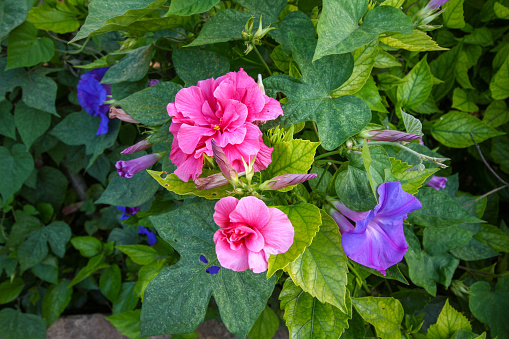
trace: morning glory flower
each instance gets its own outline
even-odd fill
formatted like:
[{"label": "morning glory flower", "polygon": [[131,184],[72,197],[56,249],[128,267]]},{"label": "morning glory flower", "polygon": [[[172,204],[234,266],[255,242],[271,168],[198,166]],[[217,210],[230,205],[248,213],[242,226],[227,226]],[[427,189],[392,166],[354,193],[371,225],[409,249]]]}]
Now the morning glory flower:
[{"label": "morning glory flower", "polygon": [[122,155],[135,153],[149,148],[153,145],[153,143],[149,143],[147,139],[144,139],[133,145],[123,150],[120,154],[122,154]]},{"label": "morning glory flower", "polygon": [[117,206],[117,210],[118,209],[122,211],[122,214],[120,218],[121,221],[127,220],[129,217],[134,215],[140,211],[140,206],[134,207],[129,207]]},{"label": "morning glory flower", "polygon": [[96,134],[100,135],[108,133],[108,125],[109,119],[108,117],[109,105],[104,103],[107,99],[107,95],[111,95],[111,90],[110,85],[102,85],[100,82],[104,76],[109,67],[105,67],[101,68],[95,69],[81,75],[80,80],[77,86],[77,94],[79,103],[89,115],[100,117],[100,124]]},{"label": "morning glory flower", "polygon": [[121,177],[130,178],[134,176],[137,173],[152,166],[161,158],[161,154],[149,154],[132,160],[124,161],[118,161],[115,165],[118,173]]},{"label": "morning glory flower", "polygon": [[437,190],[439,190],[445,188],[447,180],[447,177],[433,176],[429,182],[428,181],[427,186],[431,187]]},{"label": "morning glory flower", "polygon": [[450,0],[432,0],[425,6],[432,8],[432,9],[436,9],[440,7],[449,1]]},{"label": "morning glory flower", "polygon": [[394,142],[405,141],[409,141],[422,138],[422,136],[417,134],[412,134],[399,131],[395,130],[379,129],[369,129],[371,130],[366,130],[359,133],[360,137],[374,141],[390,141]]},{"label": "morning glory flower", "polygon": [[[403,222],[409,213],[422,207],[421,203],[412,195],[402,189],[400,182],[389,182],[381,184],[378,189],[379,202],[372,211],[356,212],[349,209],[340,201],[331,202],[334,206],[329,213],[337,223],[342,234],[342,243],[345,254],[354,261],[363,265],[377,270],[386,276],[386,269],[401,261],[408,248],[403,229]],[[350,221],[356,222],[355,228]]]},{"label": "morning glory flower", "polygon": [[147,228],[146,227],[138,226],[138,233],[147,236],[148,242],[150,246],[153,246],[157,241],[156,235]]}]

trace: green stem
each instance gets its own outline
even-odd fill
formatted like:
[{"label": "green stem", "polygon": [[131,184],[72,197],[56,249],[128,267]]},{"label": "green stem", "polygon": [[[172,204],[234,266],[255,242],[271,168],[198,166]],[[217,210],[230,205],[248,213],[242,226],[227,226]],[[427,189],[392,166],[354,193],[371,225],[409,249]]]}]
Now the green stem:
[{"label": "green stem", "polygon": [[451,160],[448,158],[441,158],[431,157],[417,152],[401,144],[396,142],[384,141],[370,141],[368,146],[375,145],[386,145],[395,146],[401,148],[406,151],[416,156],[420,159],[430,161],[436,164],[440,167],[442,168],[446,168],[447,166],[441,163],[442,162],[447,160]]},{"label": "green stem", "polygon": [[371,291],[369,291],[367,287],[362,283],[363,281],[363,279],[357,271],[350,262],[348,259],[347,264],[351,272],[358,278],[361,283],[361,287],[363,288],[366,293],[366,294],[371,295]]},{"label": "green stem", "polygon": [[272,75],[272,73],[269,67],[266,63],[262,56],[259,52],[257,48],[253,45],[254,48],[253,49],[264,66],[268,72],[271,77]]},{"label": "green stem", "polygon": [[2,218],[0,222],[0,230],[4,239],[7,240],[8,240],[8,238],[4,232],[3,221],[4,223],[5,213],[2,213]]},{"label": "green stem", "polygon": [[331,163],[327,163],[327,165],[320,178],[317,184],[313,190],[312,192],[314,192],[317,188],[318,190],[318,188],[322,181],[329,168],[331,165]]},{"label": "green stem", "polygon": [[335,150],[337,151],[333,151],[325,153],[316,157],[315,157],[314,161],[322,159],[333,155],[340,154],[343,152],[340,150]]}]

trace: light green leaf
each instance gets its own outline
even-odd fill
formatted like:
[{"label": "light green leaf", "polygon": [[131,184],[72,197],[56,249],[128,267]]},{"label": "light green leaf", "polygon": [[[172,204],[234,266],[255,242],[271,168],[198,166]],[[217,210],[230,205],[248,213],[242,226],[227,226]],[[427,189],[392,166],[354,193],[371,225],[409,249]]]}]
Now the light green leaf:
[{"label": "light green leaf", "polygon": [[[375,38],[378,34],[386,32],[395,32],[407,34],[412,34],[412,24],[410,18],[405,15],[400,9],[388,6],[378,6],[366,13],[368,9],[368,0],[353,0],[337,1],[325,0],[323,8],[318,24],[317,30],[319,38],[317,47],[312,60],[317,60],[327,55],[347,53],[367,44]],[[360,19],[363,24],[359,24]]]},{"label": "light green leaf", "polygon": [[170,3],[170,7],[167,15],[173,15],[188,16],[205,12],[212,8],[220,0],[205,0],[207,1],[199,0],[174,0]]},{"label": "light green leaf", "polygon": [[379,41],[391,47],[401,49],[420,52],[423,51],[436,51],[447,50],[447,48],[440,47],[431,37],[424,32],[419,30],[413,30],[412,34],[403,34],[399,33],[386,36],[381,36]]},{"label": "light green leaf", "polygon": [[78,236],[80,237],[75,237],[70,240],[74,248],[78,250],[82,256],[87,257],[91,257],[95,256],[100,253],[103,249],[103,245],[101,241],[94,237],[90,236]]},{"label": "light green leaf", "polygon": [[278,269],[283,269],[298,258],[312,242],[322,222],[320,211],[317,206],[305,203],[298,204],[287,206],[279,206],[278,208],[288,216],[295,230],[293,243],[287,252],[269,256],[268,265],[267,277],[271,277]]},{"label": "light green leaf", "polygon": [[51,121],[51,115],[46,112],[29,107],[22,102],[21,102],[16,105],[14,116],[17,129],[25,145],[30,148],[34,141],[46,132],[46,130],[50,127]]},{"label": "light green leaf", "polygon": [[509,97],[509,55],[505,61],[497,72],[493,77],[490,83],[490,91],[491,89],[493,99],[498,100],[503,100]]},{"label": "light green leaf", "polygon": [[288,102],[282,105],[285,114],[281,121],[281,127],[285,127],[305,121],[316,121],[321,145],[328,151],[336,148],[350,137],[358,133],[369,123],[371,112],[367,104],[362,100],[353,96],[345,96],[338,98],[332,98],[330,94],[333,90],[341,86],[351,76],[353,67],[353,59],[351,54],[333,55],[312,63],[312,55],[315,49],[316,40],[292,36],[291,41],[292,55],[302,72],[302,78],[297,80],[287,75],[278,75],[267,78],[264,82],[265,87],[268,92],[274,95],[278,92],[287,94]]},{"label": "light green leaf", "polygon": [[404,78],[402,84],[398,86],[397,94],[398,102],[401,106],[410,108],[418,106],[424,103],[430,95],[432,88],[432,75],[429,67],[427,63],[427,56],[424,56]]},{"label": "light green leaf", "polygon": [[481,230],[473,237],[485,244],[489,246],[494,250],[498,252],[509,252],[509,238],[507,234],[501,229],[495,226],[487,224],[481,224]]},{"label": "light green leaf", "polygon": [[279,319],[275,312],[267,305],[262,312],[254,324],[249,333],[249,339],[272,339],[276,333],[279,327]]},{"label": "light green leaf", "polygon": [[104,262],[104,253],[100,253],[100,255],[97,255],[91,258],[85,267],[81,268],[80,270],[73,279],[68,287],[72,287],[85,279],[90,276],[97,271],[101,269],[109,267],[110,265]]},{"label": "light green leaf", "polygon": [[366,102],[371,110],[374,111],[386,113],[388,111],[385,107],[382,102],[382,97],[380,96],[379,89],[376,84],[373,78],[370,76],[362,88],[353,95],[359,98]]},{"label": "light green leaf", "polygon": [[10,31],[16,27],[24,22],[27,16],[27,12],[31,3],[27,1],[13,0],[0,0],[0,16],[2,19],[0,22],[0,41],[4,37],[8,35]]},{"label": "light green leaf", "polygon": [[17,277],[13,281],[7,280],[0,284],[0,304],[5,304],[9,303],[17,298],[22,291],[25,286],[24,282],[21,278]]},{"label": "light green leaf", "polygon": [[348,267],[347,264],[348,260],[343,250],[341,242],[341,236],[337,225],[333,219],[321,209],[322,224],[319,230],[314,237],[312,242],[296,260],[285,267],[285,271],[288,272],[294,283],[300,287],[305,291],[323,303],[328,303],[338,308],[344,313],[348,313],[347,280]]},{"label": "light green leaf", "polygon": [[164,268],[168,266],[165,259],[159,259],[151,264],[143,266],[138,273],[138,280],[136,283],[134,290],[134,295],[141,298],[143,301],[145,289],[148,285],[152,279],[156,277]]},{"label": "light green leaf", "polygon": [[9,47],[7,51],[7,65],[5,70],[21,67],[28,67],[36,65],[42,62],[48,61],[53,57],[54,51],[54,42],[49,38],[45,37],[39,38],[37,35],[37,30],[34,25],[28,22],[26,22],[16,28],[9,34],[8,43]]},{"label": "light green leaf", "polygon": [[470,290],[471,294],[469,300],[469,308],[473,315],[480,321],[489,325],[491,330],[491,335],[500,339],[505,339],[509,338],[509,323],[507,320],[507,315],[509,311],[509,277],[506,276],[499,279],[493,291],[488,281],[478,281],[470,286]]},{"label": "light green leaf", "polygon": [[77,17],[80,13],[75,8],[73,13],[67,2],[65,5],[61,2],[55,1],[51,5],[47,2],[44,2],[38,6],[32,8],[28,13],[27,21],[31,22],[37,28],[43,30],[47,30],[62,34],[76,31],[80,27],[80,23]]},{"label": "light green leaf", "polygon": [[99,282],[100,291],[106,298],[112,302],[116,301],[120,292],[122,281],[121,273],[120,269],[118,265],[114,264],[104,270],[101,274]]},{"label": "light green leaf", "polygon": [[125,336],[129,338],[140,338],[140,321],[141,309],[137,309],[120,313],[105,317],[117,330]]},{"label": "light green leaf", "polygon": [[395,158],[390,158],[392,166],[391,172],[400,182],[404,191],[411,194],[416,194],[418,190],[422,185],[427,178],[439,170],[438,168],[425,169],[422,171],[406,171],[413,166],[407,163]]},{"label": "light green leaf", "polygon": [[486,109],[482,122],[491,127],[495,128],[500,126],[504,124],[509,121],[509,109],[504,101],[498,100],[490,103],[490,105]]},{"label": "light green leaf", "polygon": [[48,327],[58,319],[67,306],[71,300],[73,289],[69,287],[69,280],[63,279],[57,284],[52,284],[48,289],[45,294],[43,298],[42,305],[42,314],[46,321]]},{"label": "light green leaf", "polygon": [[456,331],[463,330],[471,333],[472,329],[470,323],[466,317],[449,305],[449,300],[447,299],[438,318],[437,323],[430,326],[427,333],[427,338],[432,339],[438,339],[451,338]]},{"label": "light green leaf", "polygon": [[362,88],[370,77],[372,69],[375,63],[376,58],[378,54],[378,36],[366,45],[359,48],[353,52],[354,60],[354,66],[352,74],[348,80],[338,88],[331,92],[331,97],[338,97],[346,95],[354,94]]},{"label": "light green leaf", "polygon": [[375,60],[374,68],[383,68],[400,67],[402,63],[398,61],[394,56],[383,50],[379,48]]},{"label": "light green leaf", "polygon": [[473,136],[477,143],[479,143],[490,138],[502,135],[504,134],[485,124],[477,118],[467,113],[461,112],[453,111],[444,115],[434,123],[430,130],[433,137],[446,146],[454,148],[465,148],[474,144],[469,133],[473,133]]},{"label": "light green leaf", "polygon": [[296,339],[311,338],[338,339],[348,326],[348,320],[352,318],[352,302],[348,293],[347,304],[348,302],[348,313],[346,314],[330,304],[321,302],[295,285],[291,279],[287,279],[284,284],[283,289],[279,297],[281,301],[280,307],[284,310],[284,318],[290,333],[290,337]]},{"label": "light green leaf", "polygon": [[404,125],[407,133],[414,134],[423,135],[422,130],[422,124],[419,119],[418,119],[407,113],[401,110],[401,114]]},{"label": "light green leaf", "polygon": [[279,143],[275,145],[272,155],[272,161],[268,168],[269,174],[273,177],[285,174],[304,174],[308,172],[313,163],[316,150],[319,145],[319,143],[308,141],[310,140],[295,139],[293,140]]},{"label": "light green leaf", "polygon": [[361,298],[352,298],[352,302],[356,309],[364,320],[368,322],[374,326],[378,337],[385,339],[400,339],[401,337],[400,324],[403,319],[404,311],[402,305],[397,299],[384,297],[363,297]]},{"label": "light green leaf", "polygon": [[191,49],[187,48],[181,49],[175,48],[172,53],[172,57],[175,70],[179,76],[185,83],[186,87],[194,85],[200,80],[212,78],[216,78],[225,74],[230,70],[230,65],[227,58],[212,51]]},{"label": "light green leaf", "polygon": [[150,126],[155,126],[162,125],[170,119],[166,107],[170,102],[174,102],[176,93],[182,88],[181,86],[172,82],[161,82],[157,84],[137,92],[118,102],[117,104],[135,119],[144,124]]},{"label": "light green leaf", "polygon": [[443,19],[443,23],[445,27],[450,28],[460,29],[465,26],[465,22],[463,8],[464,0],[450,0],[443,5],[444,11],[443,16],[442,14]]},{"label": "light green leaf", "polygon": [[16,144],[12,146],[12,151],[3,146],[0,146],[0,172],[5,180],[0,180],[0,193],[4,201],[5,201],[16,193],[22,186],[25,181],[30,175],[34,167],[34,162],[31,154],[29,153],[24,145]]},{"label": "light green leaf", "polygon": [[163,172],[148,170],[146,171],[162,186],[169,191],[173,192],[180,195],[194,195],[208,199],[220,199],[230,195],[227,191],[232,191],[233,189],[230,184],[212,189],[198,190],[195,185],[193,181],[184,182],[174,174],[170,174],[163,177]]},{"label": "light green leaf", "polygon": [[158,255],[157,251],[152,248],[152,247],[144,245],[121,245],[115,247],[125,254],[129,256],[134,262],[140,265],[148,265],[153,263],[156,259]]},{"label": "light green leaf", "polygon": [[[245,338],[258,317],[263,310],[276,282],[276,277],[267,280],[265,274],[255,274],[251,271],[237,272],[224,268],[219,269],[218,274],[212,275],[206,272],[207,267],[219,265],[215,252],[215,245],[213,241],[213,234],[218,228],[213,219],[215,201],[202,201],[191,204],[183,205],[176,210],[165,214],[150,218],[162,238],[170,243],[181,256],[178,264],[165,269],[150,282],[145,292],[141,317],[141,337],[166,333],[177,334],[191,333],[204,319],[211,294],[218,306],[225,327],[239,338]],[[209,263],[205,264],[200,259],[201,254],[205,256]]]},{"label": "light green leaf", "polygon": [[148,71],[151,61],[153,49],[153,45],[149,43],[149,45],[138,48],[129,53],[121,60],[107,71],[101,81],[104,84],[115,84],[126,81],[133,82],[143,79]]},{"label": "light green leaf", "polygon": [[501,19],[509,19],[509,4],[506,2],[503,4],[499,2],[495,2],[494,4],[494,8],[493,9],[496,16]]},{"label": "light green leaf", "polygon": [[479,107],[472,101],[472,97],[468,95],[468,93],[462,89],[458,87],[454,89],[453,96],[453,100],[452,107],[464,112],[477,112],[479,111]]},{"label": "light green leaf", "polygon": [[33,314],[29,314],[23,313],[19,310],[15,310],[11,308],[6,308],[0,311],[0,336],[4,339],[17,339],[21,338],[42,339],[46,339],[46,323],[43,318],[40,317]]},{"label": "light green leaf", "polygon": [[433,76],[443,81],[443,83],[439,84],[432,89],[432,93],[434,98],[438,101],[445,97],[454,85],[455,81],[456,73],[456,68],[462,48],[462,44],[460,43],[450,50],[444,53],[442,53],[434,60],[430,64],[430,69]]}]

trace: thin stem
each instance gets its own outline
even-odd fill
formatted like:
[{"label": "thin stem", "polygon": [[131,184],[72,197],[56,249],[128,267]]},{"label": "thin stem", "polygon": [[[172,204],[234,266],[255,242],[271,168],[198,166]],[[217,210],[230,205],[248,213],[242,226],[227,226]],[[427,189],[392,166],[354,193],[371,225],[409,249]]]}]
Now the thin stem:
[{"label": "thin stem", "polygon": [[361,283],[361,288],[365,290],[366,294],[370,295],[372,293],[368,289],[363,283],[363,279],[357,271],[350,262],[348,259],[347,264],[351,272],[358,278]]},{"label": "thin stem", "polygon": [[338,154],[341,154],[342,152],[341,150],[338,150],[334,151],[328,152],[318,156],[314,159],[315,161],[318,160],[329,157],[330,156]]},{"label": "thin stem", "polygon": [[266,63],[262,56],[259,52],[257,48],[253,45],[254,48],[253,49],[264,66],[267,70],[270,76],[272,76],[272,73],[269,67]]},{"label": "thin stem", "polygon": [[486,272],[469,268],[464,266],[458,265],[460,266],[456,266],[459,268],[469,272],[481,274],[494,276],[498,276],[498,274],[494,273]]},{"label": "thin stem", "polygon": [[368,146],[375,145],[386,145],[395,146],[401,148],[410,153],[415,155],[416,156],[420,159],[421,159],[433,162],[441,168],[445,168],[449,166],[440,163],[447,160],[451,160],[448,158],[441,158],[431,157],[417,152],[401,144],[396,142],[384,141],[370,141]]},{"label": "thin stem", "polygon": [[0,222],[0,230],[4,239],[7,240],[8,240],[8,238],[4,232],[3,222],[4,222],[5,217],[5,213],[2,213],[2,218]]},{"label": "thin stem", "polygon": [[475,140],[474,139],[473,134],[474,133],[470,132],[470,135],[473,142],[482,160],[485,165],[490,171],[500,182],[506,186],[509,186],[509,183],[502,179],[492,168],[488,163],[484,157],[482,152],[479,146]]},{"label": "thin stem", "polygon": [[477,198],[466,204],[462,206],[463,208],[486,197],[498,191],[509,187],[509,184],[506,185],[502,186],[501,186],[490,191]]},{"label": "thin stem", "polygon": [[416,1],[408,6],[405,10],[404,13],[407,14],[410,8],[415,5],[419,3],[421,1],[419,0]]},{"label": "thin stem", "polygon": [[312,192],[314,192],[320,185],[325,175],[328,171],[329,167],[333,164],[331,163],[327,163],[327,165],[320,178],[316,186],[315,187]]}]

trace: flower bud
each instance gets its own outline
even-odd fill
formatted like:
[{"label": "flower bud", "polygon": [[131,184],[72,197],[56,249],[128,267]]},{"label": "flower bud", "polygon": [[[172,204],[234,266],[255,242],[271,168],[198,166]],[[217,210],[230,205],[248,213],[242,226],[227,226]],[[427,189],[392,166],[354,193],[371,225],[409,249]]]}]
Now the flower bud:
[{"label": "flower bud", "polygon": [[147,139],[145,139],[125,149],[121,152],[122,155],[135,153],[136,152],[150,148],[153,144],[148,142]]},{"label": "flower bud", "polygon": [[132,160],[126,161],[118,161],[115,166],[120,177],[131,178],[137,173],[152,166],[161,158],[161,154],[155,153],[157,154],[149,154]]},{"label": "flower bud", "polygon": [[109,117],[111,119],[116,118],[123,121],[131,123],[139,123],[139,121],[135,120],[133,117],[128,114],[123,110],[119,108],[113,107],[110,108]]},{"label": "flower bud", "polygon": [[417,134],[412,134],[394,130],[368,129],[370,130],[361,131],[358,135],[363,138],[372,140],[373,141],[390,141],[394,142],[403,141],[409,141],[422,138],[422,136]]},{"label": "flower bud", "polygon": [[447,180],[447,177],[433,176],[429,182],[428,181],[427,186],[431,187],[437,190],[439,190],[445,188]]},{"label": "flower bud", "polygon": [[158,79],[149,79],[148,86],[149,87],[150,87],[160,82],[160,80]]},{"label": "flower bud", "polygon": [[222,173],[227,180],[233,181],[237,182],[237,174],[235,170],[222,149],[217,143],[215,139],[212,139],[211,141],[214,158],[220,169]]},{"label": "flower bud", "polygon": [[217,173],[204,178],[199,178],[195,179],[195,186],[197,190],[202,190],[215,188],[226,185],[229,182],[222,173]]},{"label": "flower bud", "polygon": [[286,174],[278,176],[266,181],[259,186],[259,190],[278,190],[289,186],[298,184],[314,178],[318,175],[314,173],[309,174]]},{"label": "flower bud", "polygon": [[260,90],[263,95],[265,95],[265,91],[263,82],[262,77],[262,75],[260,74],[258,74],[258,79],[257,83]]}]

